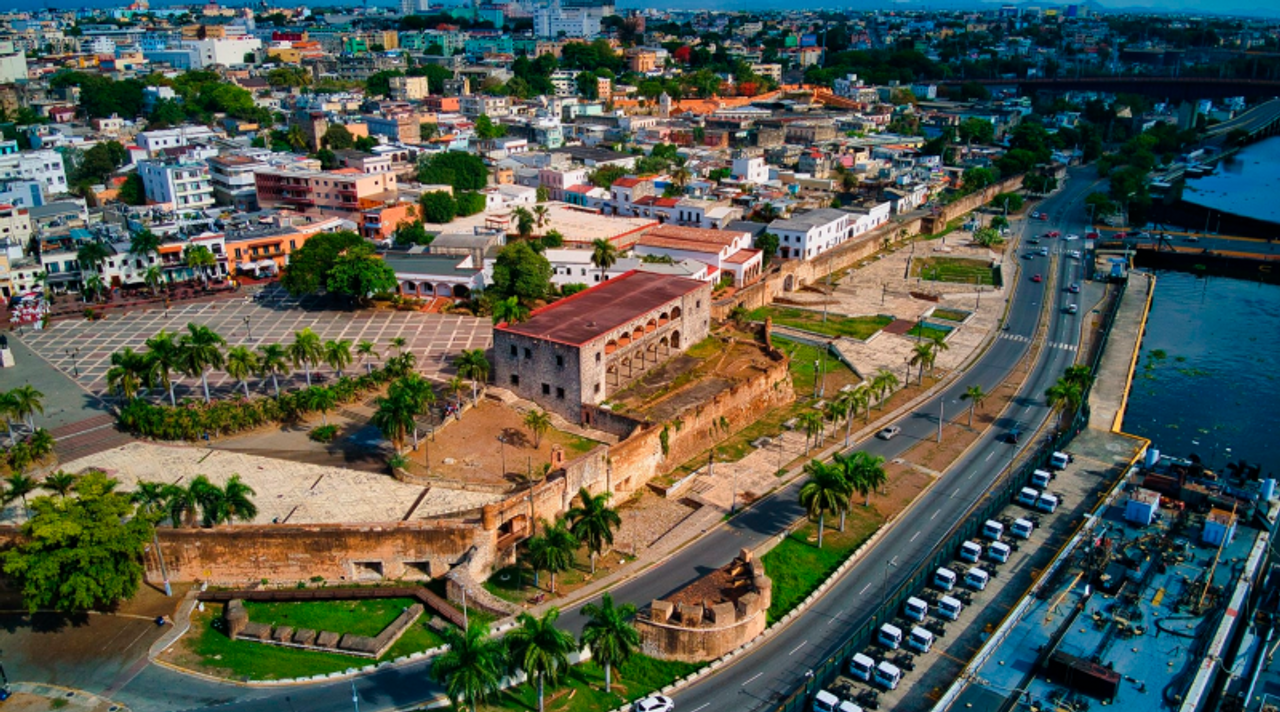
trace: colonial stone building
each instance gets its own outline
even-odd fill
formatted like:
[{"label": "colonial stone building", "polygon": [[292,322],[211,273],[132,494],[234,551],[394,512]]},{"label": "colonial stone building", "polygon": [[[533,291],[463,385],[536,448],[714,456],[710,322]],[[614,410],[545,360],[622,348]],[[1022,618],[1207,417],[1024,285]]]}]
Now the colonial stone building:
[{"label": "colonial stone building", "polygon": [[524,323],[497,325],[494,331],[494,382],[574,422],[582,422],[582,404],[601,404],[614,393],[659,364],[708,336],[710,327],[711,284],[705,282],[645,272],[633,271],[533,312]]}]

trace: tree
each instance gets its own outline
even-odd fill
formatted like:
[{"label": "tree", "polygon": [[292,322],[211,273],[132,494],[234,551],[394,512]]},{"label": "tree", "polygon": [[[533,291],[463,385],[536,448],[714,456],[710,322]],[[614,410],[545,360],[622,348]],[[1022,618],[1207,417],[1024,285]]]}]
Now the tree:
[{"label": "tree", "polygon": [[992,200],[992,205],[1000,207],[1006,212],[1016,212],[1022,209],[1025,203],[1024,199],[1020,194],[1013,192],[1004,192],[996,195]]},{"label": "tree", "polygon": [[562,233],[555,229],[550,229],[545,232],[540,241],[544,251],[547,249],[561,248],[564,243],[564,237]]},{"label": "tree", "polygon": [[430,406],[436,402],[436,395],[431,383],[417,373],[410,373],[392,383],[388,391],[388,397],[404,401],[407,405],[411,415],[415,420],[410,429],[413,435],[415,450],[418,446],[418,433],[416,417],[430,414]]},{"label": "tree", "polygon": [[930,342],[922,342],[914,345],[911,357],[909,363],[910,366],[916,366],[920,369],[920,373],[918,383],[922,383],[924,369],[931,363],[933,352],[933,344]]},{"label": "tree", "polygon": [[523,321],[528,318],[529,310],[521,304],[515,296],[511,296],[494,303],[492,317],[494,324],[498,324],[502,323],[513,324]]},{"label": "tree", "polygon": [[99,270],[101,263],[105,261],[110,254],[110,252],[104,244],[96,242],[88,242],[79,247],[77,251],[77,262],[84,268],[88,270]]},{"label": "tree", "polygon": [[457,195],[456,201],[458,208],[458,215],[464,217],[476,214],[482,212],[485,208],[486,204],[486,200],[484,196],[474,191],[463,191]]},{"label": "tree", "polygon": [[27,500],[27,495],[39,488],[35,479],[20,472],[16,472],[5,479],[4,504],[8,504],[20,499],[23,504],[24,512],[29,519],[30,511]]},{"label": "tree", "polygon": [[990,228],[997,231],[1008,228],[1010,224],[1008,219],[1002,215],[996,215],[991,218],[990,223]]},{"label": "tree", "polygon": [[395,452],[402,450],[404,441],[410,432],[416,428],[415,414],[413,404],[403,397],[394,398],[389,395],[385,397],[379,397],[374,400],[375,411],[370,421],[383,435],[387,439],[392,442]]},{"label": "tree", "polygon": [[125,347],[120,351],[112,353],[110,360],[111,366],[108,370],[106,376],[108,388],[111,392],[119,393],[124,401],[132,400],[142,385],[146,369],[145,356],[129,347]]},{"label": "tree", "polygon": [[310,388],[304,392],[306,406],[322,414],[322,425],[327,426],[327,412],[336,408],[339,402],[337,395],[332,388],[318,386]]},{"label": "tree", "polygon": [[201,511],[203,526],[209,527],[238,520],[249,521],[257,516],[257,508],[251,499],[256,493],[251,487],[244,483],[238,474],[231,476],[224,487],[219,487],[203,475],[196,476],[189,489],[191,494]]},{"label": "tree", "polygon": [[883,408],[885,394],[892,391],[898,387],[899,381],[896,375],[891,371],[885,368],[881,368],[875,375],[872,380],[871,387],[877,394],[877,398]]},{"label": "tree", "polygon": [[840,469],[833,465],[812,459],[804,468],[809,478],[799,491],[799,501],[810,517],[818,517],[818,549],[822,548],[825,514],[829,512],[842,512],[847,511],[851,490]]},{"label": "tree", "polygon": [[183,372],[189,376],[200,376],[205,402],[209,403],[211,399],[207,381],[208,370],[212,368],[222,368],[224,364],[224,356],[221,350],[226,344],[225,339],[206,326],[188,323],[188,334],[182,336],[179,342],[179,356]]},{"label": "tree", "polygon": [[592,603],[584,606],[582,612],[588,619],[581,636],[581,645],[590,648],[593,661],[605,667],[605,693],[610,691],[612,669],[625,663],[639,649],[641,642],[640,634],[628,621],[636,615],[636,605],[627,603],[615,607],[611,594],[605,592],[599,605]]},{"label": "tree", "polygon": [[754,238],[753,244],[756,249],[760,249],[763,253],[763,261],[766,266],[772,261],[777,253],[780,246],[780,241],[777,235],[769,232],[762,232]]},{"label": "tree", "polygon": [[41,488],[57,494],[60,499],[65,499],[67,495],[71,492],[77,480],[76,475],[59,470],[57,472],[47,475],[40,485]]},{"label": "tree", "polygon": [[507,650],[508,662],[512,670],[520,670],[532,681],[536,681],[538,700],[538,712],[545,712],[544,684],[549,683],[555,686],[561,674],[569,667],[568,655],[575,650],[575,641],[570,634],[555,627],[559,614],[559,609],[552,607],[539,619],[528,613],[521,613],[517,618],[517,626],[509,631],[504,638]]},{"label": "tree", "polygon": [[287,347],[288,355],[294,366],[304,368],[307,386],[311,387],[311,372],[313,367],[324,359],[323,344],[320,336],[308,327],[296,333],[294,341]]},{"label": "tree", "polygon": [[883,457],[872,455],[864,451],[858,451],[845,458],[840,463],[846,475],[846,479],[851,488],[856,490],[860,495],[864,496],[864,507],[869,507],[869,495],[885,485],[887,478],[883,465],[885,461]]},{"label": "tree", "polygon": [[991,247],[996,246],[1004,242],[1003,238],[997,230],[992,227],[985,227],[977,229],[973,233],[973,242],[984,247]]},{"label": "tree", "polygon": [[495,124],[487,114],[481,114],[476,118],[474,129],[477,137],[481,140],[490,140],[503,137],[507,134],[507,130],[506,126],[499,124]]},{"label": "tree", "polygon": [[249,348],[243,345],[239,345],[230,349],[227,354],[225,367],[228,375],[240,381],[246,398],[250,398],[250,394],[247,381],[250,376],[258,372],[259,368],[259,362],[257,354]]},{"label": "tree", "polygon": [[307,144],[307,139],[306,135],[299,124],[293,124],[287,130],[285,139],[289,146],[298,151],[304,148]]},{"label": "tree", "polygon": [[35,413],[44,414],[43,402],[45,395],[30,384],[25,384],[9,391],[14,400],[14,413],[16,417],[26,421],[29,430],[35,431],[34,418]]},{"label": "tree", "polygon": [[480,157],[473,154],[456,151],[449,151],[425,156],[418,163],[418,177],[420,183],[431,185],[447,184],[453,187],[455,192],[480,190],[487,185],[489,174],[488,169]]},{"label": "tree", "polygon": [[526,413],[522,423],[533,433],[535,440],[535,448],[540,447],[540,442],[542,437],[551,427],[551,420],[549,414],[542,410],[534,409]]},{"label": "tree", "polygon": [[424,221],[434,224],[447,224],[455,219],[458,209],[457,203],[453,196],[443,191],[431,191],[421,195],[419,201]]},{"label": "tree", "polygon": [[535,219],[532,213],[527,209],[521,206],[516,208],[513,212],[516,222],[517,228],[517,232],[521,238],[526,240],[531,237],[535,224]]},{"label": "tree", "polygon": [[381,357],[376,349],[376,345],[372,341],[362,340],[356,346],[356,354],[359,361],[366,366],[367,374],[372,374],[373,360]]},{"label": "tree", "polygon": [[349,231],[340,231],[331,233],[321,233],[313,235],[300,247],[292,252],[280,282],[291,295],[300,296],[317,293],[326,286],[327,280],[341,253],[352,248],[368,245],[359,234]]},{"label": "tree", "polygon": [[590,182],[595,186],[606,190],[610,188],[616,180],[625,177],[627,173],[627,169],[621,166],[611,164],[597,169],[589,176]]},{"label": "tree", "polygon": [[960,123],[957,132],[960,139],[971,146],[975,141],[981,144],[990,144],[994,139],[995,127],[990,121],[974,117],[966,119]]},{"label": "tree", "polygon": [[450,626],[440,633],[447,650],[436,657],[430,668],[430,675],[437,682],[443,684],[446,694],[454,706],[462,710],[466,704],[475,712],[479,703],[485,701],[499,689],[506,664],[505,646],[501,640],[491,637],[487,623],[473,620],[464,632]]},{"label": "tree", "polygon": [[981,405],[989,395],[980,385],[974,385],[967,388],[964,394],[961,395],[961,400],[970,401],[969,427],[972,427],[975,409]]},{"label": "tree", "polygon": [[454,365],[459,375],[470,379],[472,383],[473,403],[478,401],[478,390],[481,383],[486,382],[491,368],[483,349],[472,349],[463,351],[454,361]]},{"label": "tree", "polygon": [[1094,192],[1085,197],[1085,202],[1086,206],[1092,206],[1092,216],[1095,220],[1113,215],[1119,210],[1106,194],[1099,192]]},{"label": "tree", "polygon": [[174,371],[180,370],[181,360],[179,345],[173,334],[162,329],[158,334],[145,342],[147,349],[146,356],[147,374],[146,381],[149,385],[158,382],[165,388],[169,395],[171,406],[176,407],[176,400],[171,376]]},{"label": "tree", "polygon": [[135,171],[128,174],[120,187],[116,198],[127,205],[136,206],[144,205],[146,202],[145,187],[141,177]]},{"label": "tree", "polygon": [[493,284],[492,289],[499,300],[514,296],[523,304],[528,305],[545,297],[550,289],[552,270],[550,263],[545,257],[536,253],[527,241],[518,241],[507,245],[500,249],[496,257],[493,269]]},{"label": "tree", "polygon": [[1081,402],[1083,393],[1080,386],[1064,377],[1060,377],[1057,381],[1044,392],[1048,406],[1062,414],[1073,412],[1078,408]]},{"label": "tree", "polygon": [[322,170],[334,170],[339,167],[339,163],[336,154],[328,148],[322,148],[316,152],[315,157],[320,162]]},{"label": "tree", "polygon": [[929,337],[931,348],[929,359],[929,365],[932,377],[938,355],[947,351],[950,347],[946,340],[946,334],[939,332],[933,332]]},{"label": "tree", "polygon": [[338,256],[326,279],[326,288],[330,293],[343,295],[356,300],[364,300],[376,294],[396,292],[399,285],[394,269],[374,253],[373,247],[367,243],[350,248]]},{"label": "tree", "polygon": [[1091,368],[1087,365],[1083,364],[1076,364],[1066,368],[1063,377],[1066,381],[1079,387],[1082,391],[1088,388],[1092,384],[1094,379]]},{"label": "tree", "polygon": [[190,488],[175,484],[169,484],[164,486],[162,494],[166,513],[172,527],[178,528],[189,522],[194,516],[198,508],[198,504],[195,497]]},{"label": "tree", "polygon": [[397,246],[422,245],[429,245],[434,239],[435,235],[427,231],[422,221],[416,220],[410,222],[402,222],[396,229],[394,233],[394,241]]},{"label": "tree", "polygon": [[617,512],[606,505],[612,493],[606,492],[594,496],[583,486],[578,494],[581,505],[568,510],[565,515],[571,523],[570,531],[578,540],[586,545],[590,553],[591,563],[591,572],[594,576],[596,557],[608,546],[613,544],[614,531],[621,526],[621,519]]},{"label": "tree", "polygon": [[352,363],[351,340],[329,340],[324,343],[323,361],[336,371],[338,378],[342,377],[344,369]]},{"label": "tree", "polygon": [[384,70],[369,75],[365,82],[365,88],[368,95],[376,97],[389,97],[391,94],[391,89],[390,80],[394,77],[404,76],[404,72],[397,70]]},{"label": "tree", "polygon": [[0,392],[0,412],[6,420],[10,445],[16,444],[16,439],[13,428],[13,418],[17,417],[16,412],[16,397],[10,392]]},{"label": "tree", "polygon": [[602,238],[598,238],[592,241],[592,247],[591,262],[601,273],[600,282],[606,281],[606,274],[607,270],[615,265],[619,256],[618,248],[609,240]]},{"label": "tree", "polygon": [[974,167],[965,170],[962,176],[962,186],[966,192],[975,192],[995,183],[996,179],[995,173],[990,169],[978,167]]},{"label": "tree", "polygon": [[204,245],[188,245],[183,253],[183,259],[184,265],[198,274],[206,288],[208,284],[208,270],[217,264],[216,258],[208,247]]},{"label": "tree", "polygon": [[335,151],[340,150],[351,149],[354,144],[354,138],[350,131],[343,125],[339,124],[330,124],[323,135],[322,140],[323,146]]},{"label": "tree", "polygon": [[579,546],[579,542],[567,525],[563,518],[558,518],[553,525],[544,520],[542,524],[544,533],[541,539],[543,544],[534,565],[536,569],[549,571],[551,578],[551,594],[556,594],[556,574],[570,568],[573,563],[574,553]]},{"label": "tree", "polygon": [[76,497],[63,501],[41,496],[34,501],[35,515],[23,525],[24,540],[3,554],[3,569],[21,592],[25,604],[31,612],[44,609],[72,612],[113,605],[135,595],[143,574],[142,554],[152,532],[152,525],[147,517],[136,517],[128,495],[114,490],[116,483],[101,472],[91,471],[74,486]]},{"label": "tree", "polygon": [[289,371],[290,350],[279,344],[267,344],[258,346],[258,372],[263,375],[270,375],[275,393],[276,398],[280,398],[280,390],[278,382],[278,375],[287,375]]},{"label": "tree", "polygon": [[151,288],[153,296],[158,295],[158,288],[163,280],[163,270],[157,265],[152,265],[146,268],[144,275],[144,282]]},{"label": "tree", "polygon": [[808,455],[812,444],[816,443],[816,436],[822,432],[823,426],[823,418],[821,413],[813,410],[807,410],[798,417],[799,423],[806,433],[806,440],[805,455]]}]

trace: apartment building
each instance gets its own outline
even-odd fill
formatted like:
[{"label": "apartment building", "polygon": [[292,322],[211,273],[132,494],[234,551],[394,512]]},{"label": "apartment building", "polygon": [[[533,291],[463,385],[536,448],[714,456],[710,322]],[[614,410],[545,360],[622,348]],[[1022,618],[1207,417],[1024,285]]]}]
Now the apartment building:
[{"label": "apartment building", "polygon": [[0,141],[0,150],[12,145],[14,152],[4,152],[0,157],[0,183],[12,181],[36,181],[41,184],[45,198],[66,192],[68,187],[64,165],[61,154],[54,150],[48,149],[17,152],[16,141]]},{"label": "apartment building", "polygon": [[778,255],[783,258],[810,259],[848,240],[852,235],[858,215],[841,209],[823,208],[802,213],[787,219],[774,220],[768,230],[779,237]]},{"label": "apartment building", "polygon": [[216,137],[216,133],[204,126],[181,126],[174,128],[141,132],[136,138],[135,142],[137,146],[153,156],[166,149],[186,146],[193,143],[209,141]]},{"label": "apartment building", "polygon": [[258,208],[256,185],[254,175],[257,170],[266,167],[265,163],[258,159],[242,155],[224,155],[208,159],[209,173],[215,202],[219,205],[231,206],[242,211],[252,211]]},{"label": "apartment building", "polygon": [[459,97],[459,109],[464,116],[475,117],[482,115],[486,115],[493,119],[509,115],[511,111],[510,97],[475,94]]},{"label": "apartment building", "polygon": [[255,172],[255,179],[259,204],[262,209],[285,207],[306,211],[317,211],[323,214],[351,215],[380,205],[397,190],[396,176],[389,172],[366,174],[355,168],[345,168],[333,171],[312,171],[283,168],[269,168]]},{"label": "apartment building", "polygon": [[143,161],[138,163],[138,175],[141,177],[148,202],[171,205],[177,212],[201,210],[214,204],[214,192],[211,180],[209,164],[201,162],[168,163],[156,161]]}]

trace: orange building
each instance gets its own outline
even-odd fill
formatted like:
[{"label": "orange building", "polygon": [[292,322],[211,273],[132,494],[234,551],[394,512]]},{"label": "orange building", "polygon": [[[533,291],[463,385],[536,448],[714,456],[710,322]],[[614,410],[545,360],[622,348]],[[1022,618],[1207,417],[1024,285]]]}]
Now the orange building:
[{"label": "orange building", "polygon": [[260,208],[265,209],[287,207],[305,211],[317,211],[323,214],[350,214],[374,207],[395,196],[397,188],[396,175],[390,172],[366,174],[352,167],[330,171],[314,171],[286,168],[267,168],[255,172],[255,182]]},{"label": "orange building", "polygon": [[287,226],[226,238],[224,243],[231,275],[266,276],[279,274],[288,262],[290,254],[303,246],[311,236],[324,232],[331,232],[340,229],[341,222],[337,217],[313,222],[303,226]]},{"label": "orange building", "polygon": [[418,216],[418,206],[410,201],[363,211],[360,217],[360,234],[368,240],[378,241],[391,238],[401,224],[414,222]]}]

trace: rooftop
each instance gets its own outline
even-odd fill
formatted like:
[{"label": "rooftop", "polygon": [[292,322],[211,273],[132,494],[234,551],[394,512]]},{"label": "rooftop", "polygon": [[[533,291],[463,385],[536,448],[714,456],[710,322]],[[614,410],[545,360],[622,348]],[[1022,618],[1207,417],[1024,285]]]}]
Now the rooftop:
[{"label": "rooftop", "polygon": [[746,237],[746,233],[730,230],[720,230],[669,225],[662,225],[648,231],[645,237],[657,237],[722,246],[730,245],[736,240]]},{"label": "rooftop", "polygon": [[821,208],[794,215],[788,219],[777,220],[770,224],[770,229],[799,230],[806,231],[815,227],[825,225],[850,216],[850,212],[832,208]]},{"label": "rooftop", "polygon": [[410,274],[437,276],[469,277],[474,275],[480,270],[459,266],[464,258],[453,255],[389,255],[384,255],[384,262],[390,266],[397,275]]},{"label": "rooftop", "polygon": [[520,323],[499,325],[494,329],[576,346],[581,346],[647,312],[706,286],[699,281],[638,271],[632,271],[533,312],[527,320]]}]

